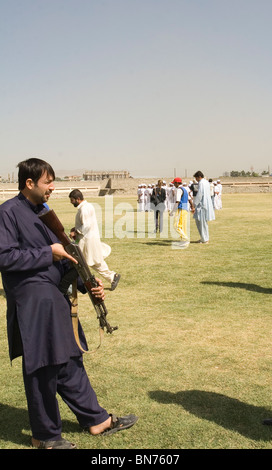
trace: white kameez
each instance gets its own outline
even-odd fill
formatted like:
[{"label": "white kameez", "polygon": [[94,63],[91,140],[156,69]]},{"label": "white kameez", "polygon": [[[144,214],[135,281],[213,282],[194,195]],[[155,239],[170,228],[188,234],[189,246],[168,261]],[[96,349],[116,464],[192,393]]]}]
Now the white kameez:
[{"label": "white kameez", "polygon": [[86,261],[89,266],[92,267],[110,282],[113,280],[115,272],[109,270],[107,265],[104,260],[111,252],[111,247],[100,240],[99,230],[94,207],[93,205],[84,200],[79,205],[75,220],[75,229],[77,233],[78,240],[78,244],[82,251]]},{"label": "white kameez", "polygon": [[138,210],[139,212],[143,212],[145,209],[145,188],[142,188],[142,187],[138,189]]},{"label": "white kameez", "polygon": [[207,242],[209,239],[208,221],[215,220],[215,215],[210,194],[210,184],[206,179],[202,178],[198,184],[198,190],[197,194],[194,199],[195,210],[194,217],[202,242]]},{"label": "white kameez", "polygon": [[218,193],[218,205],[217,209],[220,209],[218,210],[222,209],[222,185],[221,183],[217,183],[217,187],[219,192]]}]

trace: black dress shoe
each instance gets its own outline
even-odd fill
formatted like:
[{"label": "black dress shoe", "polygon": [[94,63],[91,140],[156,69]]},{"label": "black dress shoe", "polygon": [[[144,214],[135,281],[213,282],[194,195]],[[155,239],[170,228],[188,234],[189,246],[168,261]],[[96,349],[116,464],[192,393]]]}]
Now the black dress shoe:
[{"label": "black dress shoe", "polygon": [[263,424],[266,425],[272,425],[272,418],[268,418],[268,419],[263,420]]},{"label": "black dress shoe", "polygon": [[116,288],[121,276],[121,275],[116,273],[114,276],[114,278],[111,284],[111,289],[109,290],[113,291]]}]

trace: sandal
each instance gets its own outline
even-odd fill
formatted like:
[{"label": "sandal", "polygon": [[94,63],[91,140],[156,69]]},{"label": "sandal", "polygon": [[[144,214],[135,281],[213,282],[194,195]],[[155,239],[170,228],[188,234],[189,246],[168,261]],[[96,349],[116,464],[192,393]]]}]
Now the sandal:
[{"label": "sandal", "polygon": [[132,414],[125,416],[120,418],[113,414],[111,414],[112,422],[111,427],[99,434],[102,435],[109,435],[122,430],[127,429],[131,427],[135,424],[138,419],[138,417]]},{"label": "sandal", "polygon": [[64,439],[53,441],[54,440],[45,441],[37,440],[33,438],[32,439],[32,446],[38,449],[76,449],[76,445]]}]

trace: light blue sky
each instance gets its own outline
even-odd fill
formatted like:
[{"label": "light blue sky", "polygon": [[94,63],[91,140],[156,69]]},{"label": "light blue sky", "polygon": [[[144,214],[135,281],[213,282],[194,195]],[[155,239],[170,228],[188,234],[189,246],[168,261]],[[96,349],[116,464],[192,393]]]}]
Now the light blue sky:
[{"label": "light blue sky", "polygon": [[225,171],[246,169],[258,171],[272,167],[272,52],[272,0],[0,0],[0,105],[0,175],[16,171],[18,161],[34,156],[48,160],[55,169],[128,169],[133,176],[172,176],[175,167],[177,175],[191,174],[199,169],[209,176],[219,176]]}]

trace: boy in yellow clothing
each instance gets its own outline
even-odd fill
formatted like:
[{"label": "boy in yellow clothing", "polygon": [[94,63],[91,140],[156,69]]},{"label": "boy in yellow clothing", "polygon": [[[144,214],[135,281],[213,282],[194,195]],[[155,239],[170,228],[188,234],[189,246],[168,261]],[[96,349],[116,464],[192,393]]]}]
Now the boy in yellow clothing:
[{"label": "boy in yellow clothing", "polygon": [[191,205],[192,212],[194,212],[194,207],[190,196],[186,188],[182,186],[182,182],[181,178],[176,177],[172,182],[176,189],[175,204],[170,214],[171,217],[175,212],[174,228],[180,236],[180,241],[174,243],[175,248],[179,248],[183,249],[188,247],[190,242],[189,232],[188,227],[188,217],[189,205]]}]

